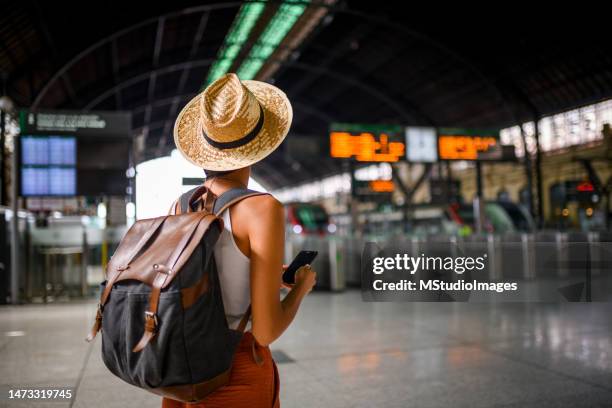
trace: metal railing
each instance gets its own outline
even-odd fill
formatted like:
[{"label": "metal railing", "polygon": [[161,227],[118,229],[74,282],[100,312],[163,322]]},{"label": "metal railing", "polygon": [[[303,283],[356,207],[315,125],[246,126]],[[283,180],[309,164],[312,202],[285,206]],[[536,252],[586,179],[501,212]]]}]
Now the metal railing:
[{"label": "metal railing", "polygon": [[[51,225],[44,227],[37,227],[35,218],[30,212],[18,211],[18,272],[15,284],[13,276],[7,273],[2,274],[6,277],[0,284],[0,295],[3,302],[15,301],[13,286],[18,288],[16,299],[20,302],[44,302],[88,296],[95,292],[97,286],[103,279],[103,272],[108,256],[118,244],[127,227],[98,228],[94,226],[86,226],[78,222],[65,225]],[[9,270],[11,261],[10,250],[11,222],[12,212],[5,208],[0,208],[0,269]]]},{"label": "metal railing", "polygon": [[[289,263],[301,249],[317,250],[319,255],[313,264],[318,273],[318,289],[340,291],[349,286],[361,286],[361,257],[366,242],[392,246],[400,252],[418,255],[424,253],[440,256],[472,256],[486,254],[488,258],[488,278],[491,282],[514,278],[528,281],[541,278],[564,278],[583,277],[587,268],[588,276],[595,277],[612,273],[612,232],[573,232],[541,231],[536,233],[476,234],[465,237],[444,234],[425,236],[398,235],[385,237],[361,238],[333,235],[313,235],[289,234],[286,239],[285,262]],[[20,212],[18,221],[20,253],[19,264],[19,297],[26,301],[51,301],[59,299],[88,296],[94,293],[103,276],[106,260],[121,240],[127,227],[107,228],[103,229],[79,225],[38,228],[31,214]],[[0,268],[8,272],[10,222],[0,224],[0,258]],[[4,280],[0,286],[0,295],[4,301],[10,298],[10,281]],[[4,220],[11,217],[4,209],[0,209]]]}]

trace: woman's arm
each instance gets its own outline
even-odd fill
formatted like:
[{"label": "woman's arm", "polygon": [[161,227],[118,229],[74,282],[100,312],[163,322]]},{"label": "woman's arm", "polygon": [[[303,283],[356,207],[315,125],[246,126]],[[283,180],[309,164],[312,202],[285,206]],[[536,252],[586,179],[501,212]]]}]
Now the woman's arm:
[{"label": "woman's arm", "polygon": [[252,333],[261,345],[268,345],[278,338],[283,333],[293,320],[304,296],[311,290],[315,283],[316,273],[308,267],[300,268],[296,274],[296,283],[286,297],[281,302],[279,292],[279,284],[282,278],[282,264],[284,249],[284,210],[282,204],[270,196],[262,196],[251,199],[253,205],[249,208],[251,215],[248,224],[248,232],[250,248],[251,303],[252,313]]}]

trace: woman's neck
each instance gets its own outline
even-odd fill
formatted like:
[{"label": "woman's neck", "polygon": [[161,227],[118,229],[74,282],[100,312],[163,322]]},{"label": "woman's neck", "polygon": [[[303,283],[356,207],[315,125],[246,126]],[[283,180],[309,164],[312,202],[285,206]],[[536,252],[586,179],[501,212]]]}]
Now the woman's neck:
[{"label": "woman's neck", "polygon": [[240,169],[227,174],[220,176],[216,176],[212,178],[205,181],[205,185],[211,189],[215,194],[219,194],[223,192],[232,188],[247,188],[248,184],[249,177],[249,173],[248,169]]}]

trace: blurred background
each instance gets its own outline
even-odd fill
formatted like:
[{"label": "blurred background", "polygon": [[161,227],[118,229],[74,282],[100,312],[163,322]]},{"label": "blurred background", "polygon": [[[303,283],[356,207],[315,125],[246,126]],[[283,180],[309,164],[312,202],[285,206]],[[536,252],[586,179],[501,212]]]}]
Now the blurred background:
[{"label": "blurred background", "polygon": [[[77,390],[73,406],[119,406],[155,406],[160,401],[111,377],[99,358],[99,342],[88,346],[82,340],[95,311],[95,298],[107,262],[128,227],[137,220],[165,214],[177,195],[203,182],[203,171],[187,162],[174,148],[173,124],[180,109],[211,82],[228,71],[242,78],[271,82],[286,92],[295,113],[289,136],[279,149],[254,167],[250,187],[274,194],[286,207],[286,262],[303,248],[318,250],[318,286],[287,333],[272,347],[281,371],[283,405],[296,407],[387,406],[612,407],[612,324],[607,303],[596,303],[591,294],[591,278],[606,279],[612,270],[612,49],[610,17],[599,6],[584,4],[538,12],[531,4],[509,4],[490,11],[463,6],[439,6],[420,13],[402,3],[334,0],[234,1],[111,2],[80,4],[28,0],[0,2],[0,301],[0,381],[3,386],[71,386]],[[494,260],[490,279],[581,276],[588,284],[570,296],[561,293],[554,303],[368,303],[361,300],[361,253],[366,242],[399,243],[414,253],[443,242],[449,255],[464,245],[477,245]]]}]

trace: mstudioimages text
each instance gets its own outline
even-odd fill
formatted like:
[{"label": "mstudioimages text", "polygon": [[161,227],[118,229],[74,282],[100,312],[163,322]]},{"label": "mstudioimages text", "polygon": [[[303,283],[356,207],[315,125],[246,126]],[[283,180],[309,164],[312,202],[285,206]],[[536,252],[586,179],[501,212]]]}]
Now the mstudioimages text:
[{"label": "mstudioimages text", "polygon": [[[407,254],[396,254],[395,256],[375,257],[372,261],[372,272],[377,276],[389,271],[398,271],[413,275],[419,272],[453,272],[459,275],[469,272],[483,271],[486,267],[487,253],[477,257],[452,257],[430,256],[421,255],[414,257]],[[476,280],[467,280],[421,279],[414,281],[407,279],[401,279],[397,281],[387,282],[382,279],[374,279],[371,287],[376,291],[494,291],[500,293],[506,291],[515,291],[519,288],[517,282],[480,282]]]},{"label": "mstudioimages text", "polygon": [[378,275],[388,271],[396,270],[403,271],[414,274],[420,271],[452,271],[458,274],[462,274],[471,271],[482,271],[485,267],[485,262],[487,258],[487,254],[477,257],[454,257],[426,256],[422,253],[420,256],[414,257],[407,254],[396,254],[395,256],[387,257],[377,257],[373,258],[373,265],[372,272]]},{"label": "mstudioimages text", "polygon": [[515,282],[479,282],[475,280],[471,281],[466,281],[462,279],[457,281],[450,282],[434,279],[432,280],[422,280],[417,283],[409,280],[401,280],[397,282],[385,282],[382,280],[374,280],[372,286],[375,291],[494,291],[500,293],[507,291],[516,291],[519,285]]}]

